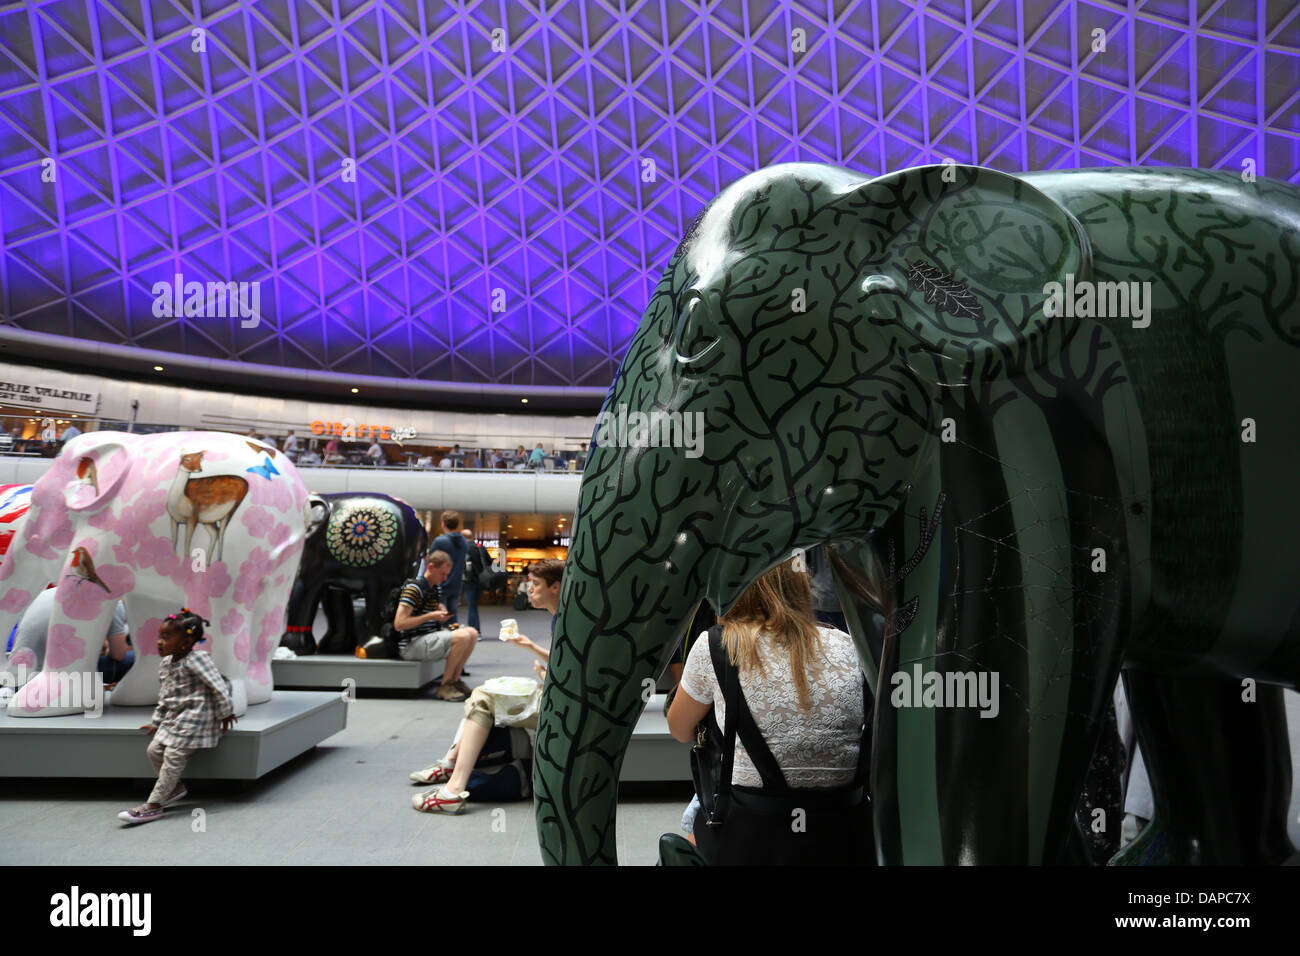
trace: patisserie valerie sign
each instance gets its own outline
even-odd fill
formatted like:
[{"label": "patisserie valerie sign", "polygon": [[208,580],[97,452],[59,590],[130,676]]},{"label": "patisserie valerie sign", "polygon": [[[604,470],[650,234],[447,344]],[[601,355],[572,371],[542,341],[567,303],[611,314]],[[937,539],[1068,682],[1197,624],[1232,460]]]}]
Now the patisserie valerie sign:
[{"label": "patisserie valerie sign", "polygon": [[0,381],[0,404],[16,405],[62,412],[71,412],[93,414],[98,410],[100,393],[50,387],[45,385],[6,381]]}]

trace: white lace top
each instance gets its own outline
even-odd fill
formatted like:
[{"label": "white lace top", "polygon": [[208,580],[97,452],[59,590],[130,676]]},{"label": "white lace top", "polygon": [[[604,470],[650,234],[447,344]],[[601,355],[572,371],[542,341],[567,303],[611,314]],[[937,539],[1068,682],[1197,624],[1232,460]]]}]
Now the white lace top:
[{"label": "white lace top", "polygon": [[[862,721],[862,674],[856,649],[849,634],[824,626],[820,628],[825,657],[818,672],[809,674],[810,710],[800,711],[787,655],[764,634],[760,635],[759,655],[763,665],[763,673],[753,672],[741,676],[741,689],[755,721],[790,786],[810,789],[842,786],[852,782],[858,761]],[[713,703],[718,727],[725,728],[725,705],[709,652],[706,632],[693,643],[681,679],[681,690],[700,703]],[[732,778],[733,786],[762,787],[761,778],[737,736]]]}]

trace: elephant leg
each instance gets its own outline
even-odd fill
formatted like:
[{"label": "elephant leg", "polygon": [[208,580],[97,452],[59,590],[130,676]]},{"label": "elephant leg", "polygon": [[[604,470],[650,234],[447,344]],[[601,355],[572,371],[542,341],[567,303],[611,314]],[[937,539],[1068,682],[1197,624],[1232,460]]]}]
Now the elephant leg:
[{"label": "elephant leg", "polygon": [[123,706],[143,706],[156,704],[160,690],[159,677],[160,658],[157,648],[158,631],[163,620],[179,609],[174,599],[159,597],[136,590],[125,598],[131,641],[135,656],[133,666],[118,683],[113,692],[113,704]]},{"label": "elephant leg", "polygon": [[258,600],[249,608],[236,603],[230,594],[212,600],[210,606],[212,626],[208,631],[207,649],[220,673],[229,681],[235,716],[243,716],[249,704],[248,671],[257,630],[256,612]]},{"label": "elephant leg", "polygon": [[30,602],[20,622],[15,627],[11,652],[4,669],[4,678],[0,682],[0,687],[19,688],[43,668],[46,644],[49,626],[49,615],[54,599],[53,591],[43,591]]},{"label": "elephant leg", "polygon": [[[336,587],[326,587],[322,599],[328,623],[327,632],[320,642],[320,653],[341,654],[351,653],[355,645],[355,629],[352,621],[354,612],[350,591]],[[350,647],[348,642],[351,637],[352,643]]]},{"label": "elephant leg", "polygon": [[1103,865],[1118,851],[1123,815],[1123,778],[1126,756],[1118,728],[1114,702],[1107,707],[1097,745],[1090,762],[1075,814],[1076,828],[1082,839],[1079,845],[1086,852],[1081,862],[1091,865]]},{"label": "elephant leg", "polygon": [[[94,605],[96,598],[85,593],[87,582],[66,573],[60,580],[50,611],[43,668],[16,692],[7,709],[10,717],[39,717],[72,715],[100,711],[104,703],[102,678],[97,667],[98,659],[116,604],[116,599],[106,595]],[[77,609],[78,617],[74,619],[67,613],[70,606]],[[73,590],[82,589],[75,602],[70,601]]]},{"label": "elephant leg", "polygon": [[1194,679],[1155,674],[1130,668],[1123,675],[1152,789],[1156,817],[1140,836],[1113,859],[1115,864],[1234,865],[1280,864],[1295,852],[1287,832],[1292,773],[1283,691],[1279,686],[1254,685],[1252,701],[1242,681],[1232,678]]},{"label": "elephant leg", "polygon": [[280,636],[283,632],[286,612],[286,606],[283,601],[281,588],[271,587],[263,590],[255,601],[250,623],[251,651],[247,671],[247,686],[248,704],[253,705],[270,700],[274,688],[271,661]]},{"label": "elephant leg", "polygon": [[1116,559],[1109,575],[1090,575],[1077,542],[1089,527],[1105,525],[1045,484],[1014,496],[976,461],[939,485],[932,479],[914,486],[902,509],[872,537],[891,584],[889,625],[884,644],[875,717],[872,792],[880,858],[886,864],[1052,864],[1080,860],[1074,814],[1118,673],[1124,616],[1124,577]]},{"label": "elephant leg", "polygon": [[358,635],[358,644],[363,644],[370,639],[379,635],[383,622],[381,618],[381,613],[389,588],[383,586],[388,583],[377,575],[373,575],[367,581],[365,596],[364,634]]},{"label": "elephant leg", "polygon": [[286,632],[281,643],[300,655],[313,655],[318,651],[317,642],[312,631],[323,585],[318,578],[309,582],[300,577],[293,584],[287,609]]}]

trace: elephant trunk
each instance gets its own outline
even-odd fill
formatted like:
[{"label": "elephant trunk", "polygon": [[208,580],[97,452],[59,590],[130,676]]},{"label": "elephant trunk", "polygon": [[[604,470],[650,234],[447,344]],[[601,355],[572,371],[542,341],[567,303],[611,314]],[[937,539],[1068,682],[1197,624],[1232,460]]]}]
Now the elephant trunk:
[{"label": "elephant trunk", "polygon": [[0,664],[8,666],[8,656],[5,652],[9,636],[18,619],[37,595],[56,580],[61,566],[68,556],[64,551],[50,549],[36,553],[27,550],[28,542],[26,532],[30,526],[32,515],[29,511],[16,531],[7,554],[0,561]]},{"label": "elephant trunk", "polygon": [[619,772],[635,726],[653,690],[653,677],[685,630],[704,590],[696,575],[700,554],[688,535],[679,533],[666,513],[637,521],[639,535],[620,525],[627,520],[614,495],[593,494],[585,484],[563,582],[538,730],[535,779],[537,828],[545,862],[552,864],[616,864],[615,817]]}]

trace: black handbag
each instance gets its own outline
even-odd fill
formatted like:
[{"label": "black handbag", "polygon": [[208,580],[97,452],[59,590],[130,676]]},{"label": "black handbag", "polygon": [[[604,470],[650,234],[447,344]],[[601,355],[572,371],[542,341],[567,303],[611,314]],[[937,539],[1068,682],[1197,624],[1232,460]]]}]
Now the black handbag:
[{"label": "black handbag", "polygon": [[[709,651],[725,704],[726,728],[718,728],[712,707],[701,725],[692,754],[692,774],[702,806],[693,826],[697,847],[711,865],[874,865],[876,861],[870,801],[866,786],[870,757],[870,691],[863,679],[863,723],[858,764],[853,782],[845,787],[821,789],[791,789],[751,715],[740,686],[738,669],[729,662],[721,640],[721,626],[709,629]],[[731,781],[737,736],[741,741],[763,782],[763,788],[732,786]]]}]

